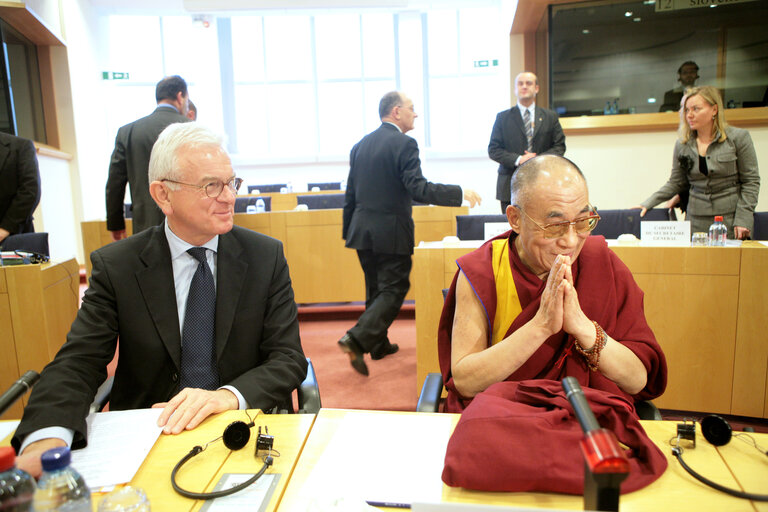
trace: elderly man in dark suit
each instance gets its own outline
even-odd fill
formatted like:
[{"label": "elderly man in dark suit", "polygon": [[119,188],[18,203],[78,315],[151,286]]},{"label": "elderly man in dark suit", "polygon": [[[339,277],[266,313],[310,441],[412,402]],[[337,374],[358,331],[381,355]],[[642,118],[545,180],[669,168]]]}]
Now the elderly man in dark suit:
[{"label": "elderly man in dark suit", "polygon": [[78,447],[86,444],[86,417],[97,388],[104,380],[119,339],[119,355],[110,402],[112,410],[155,407],[164,409],[157,420],[166,433],[175,434],[195,427],[209,415],[232,409],[255,408],[267,410],[284,401],[306,376],[307,363],[300,344],[297,310],[281,242],[233,224],[235,196],[242,180],[236,177],[220,137],[195,123],[173,124],[163,131],[153,149],[149,167],[150,194],[167,218],[165,222],[124,240],[106,246],[92,253],[93,270],[88,290],[67,339],[53,361],[41,373],[12,442],[21,451],[18,466],[39,474],[39,455],[49,448],[69,444]]},{"label": "elderly man in dark suit", "polygon": [[33,142],[29,140],[0,132],[0,243],[10,235],[34,231],[33,221],[33,213],[40,200],[40,177],[35,148]]},{"label": "elderly man in dark suit", "polygon": [[107,229],[111,232],[113,240],[125,238],[124,200],[126,183],[130,185],[132,208],[133,235],[163,222],[163,215],[149,194],[148,168],[151,150],[160,133],[170,124],[189,121],[187,117],[188,107],[188,95],[187,84],[181,76],[174,75],[162,79],[156,86],[157,109],[147,116],[121,127],[118,131],[110,164],[106,190],[106,203]]},{"label": "elderly man in dark suit", "polygon": [[565,137],[556,112],[536,106],[535,99],[539,89],[537,76],[530,72],[522,72],[515,78],[515,91],[518,101],[516,106],[497,114],[488,148],[489,157],[499,163],[497,181],[496,198],[501,202],[501,211],[504,215],[510,203],[510,179],[515,170],[527,160],[539,154],[565,155]]},{"label": "elderly man in dark suit", "polygon": [[368,368],[362,356],[370,352],[372,359],[380,359],[398,351],[398,345],[390,343],[386,332],[398,313],[410,285],[409,278],[414,242],[414,225],[411,217],[413,201],[446,206],[459,206],[465,198],[472,207],[481,200],[477,192],[454,185],[435,184],[426,180],[422,174],[417,142],[405,133],[413,129],[416,116],[413,102],[402,93],[393,90],[380,100],[379,113],[382,123],[378,129],[367,135],[352,148],[350,156],[350,169],[345,197],[342,237],[346,240],[346,247],[356,249],[365,276],[366,288],[366,309],[356,324],[338,342],[341,350],[349,354],[353,368],[363,375],[368,375]]}]

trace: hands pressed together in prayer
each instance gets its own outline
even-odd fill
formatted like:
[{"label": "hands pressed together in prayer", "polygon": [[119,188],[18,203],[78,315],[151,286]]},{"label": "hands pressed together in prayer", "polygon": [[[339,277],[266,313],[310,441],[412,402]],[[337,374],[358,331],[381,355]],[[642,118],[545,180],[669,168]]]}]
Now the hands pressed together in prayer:
[{"label": "hands pressed together in prayer", "polygon": [[582,310],[578,299],[578,295],[574,286],[570,256],[558,255],[547,276],[545,289],[542,295],[539,309],[532,321],[545,331],[547,337],[559,332],[561,329],[575,337],[583,348],[588,350],[594,345],[596,338],[595,326]]}]

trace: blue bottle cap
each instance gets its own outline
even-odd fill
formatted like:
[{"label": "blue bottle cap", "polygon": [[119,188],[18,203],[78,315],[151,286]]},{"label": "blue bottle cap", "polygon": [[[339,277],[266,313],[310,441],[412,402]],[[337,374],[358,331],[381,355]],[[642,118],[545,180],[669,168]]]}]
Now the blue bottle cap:
[{"label": "blue bottle cap", "polygon": [[42,467],[44,471],[55,471],[69,466],[71,459],[70,449],[67,447],[57,447],[44,452],[41,458]]}]

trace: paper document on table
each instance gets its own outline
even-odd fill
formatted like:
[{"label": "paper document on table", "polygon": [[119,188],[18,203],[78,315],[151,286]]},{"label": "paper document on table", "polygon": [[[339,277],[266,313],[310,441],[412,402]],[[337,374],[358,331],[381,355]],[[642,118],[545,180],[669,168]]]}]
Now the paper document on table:
[{"label": "paper document on table", "polygon": [[12,420],[10,421],[0,421],[0,441],[2,441],[12,433],[16,430],[21,420]]},{"label": "paper document on table", "polygon": [[[230,495],[205,502],[199,512],[230,512],[247,510],[263,512],[267,507],[280,478],[280,474],[270,474],[263,475],[251,485],[240,491]],[[242,474],[226,473],[221,477],[213,491],[221,491],[238,485],[251,478],[253,474]]]},{"label": "paper document on table", "polygon": [[88,428],[88,444],[86,448],[72,451],[72,465],[82,476],[91,489],[125,483],[131,480],[151,449],[163,429],[157,426],[157,420],[163,408],[106,412],[91,414],[86,420]]},{"label": "paper document on table", "polygon": [[330,497],[356,497],[371,503],[382,503],[406,505],[415,501],[426,502],[441,500],[443,485],[441,478],[446,448],[451,431],[451,418],[443,415],[395,415],[368,413],[348,413],[342,422],[315,465],[301,492],[309,504],[312,499],[326,499]]}]

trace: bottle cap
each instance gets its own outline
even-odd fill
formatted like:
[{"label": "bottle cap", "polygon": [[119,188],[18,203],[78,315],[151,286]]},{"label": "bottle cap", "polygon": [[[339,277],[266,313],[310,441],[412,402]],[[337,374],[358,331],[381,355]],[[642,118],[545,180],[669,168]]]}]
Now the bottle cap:
[{"label": "bottle cap", "polygon": [[70,449],[67,447],[57,447],[44,452],[41,458],[42,467],[44,471],[55,471],[66,467],[70,464],[71,458]]},{"label": "bottle cap", "polygon": [[721,216],[715,216],[714,221],[717,222],[721,222],[723,221],[723,217]]},{"label": "bottle cap", "polygon": [[13,448],[9,446],[4,447],[0,447],[0,473],[11,469],[15,466],[15,458],[16,454]]}]

